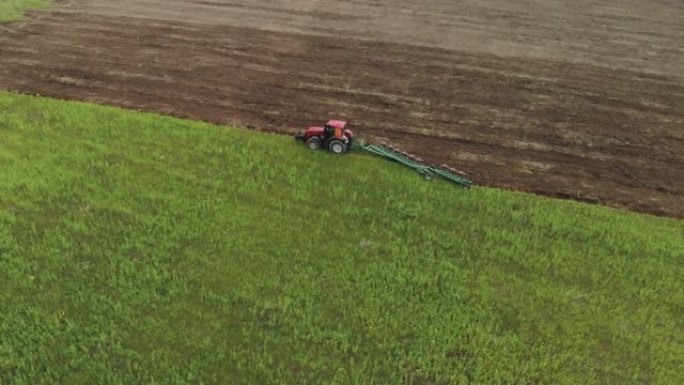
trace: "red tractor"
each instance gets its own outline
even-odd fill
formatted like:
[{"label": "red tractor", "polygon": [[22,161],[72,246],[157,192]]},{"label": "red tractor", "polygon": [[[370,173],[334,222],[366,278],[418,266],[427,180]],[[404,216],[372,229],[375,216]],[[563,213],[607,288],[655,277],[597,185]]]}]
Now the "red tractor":
[{"label": "red tractor", "polygon": [[353,135],[352,131],[346,128],[346,121],[331,120],[326,123],[324,127],[310,127],[302,134],[296,135],[296,139],[305,142],[309,149],[316,150],[322,147],[326,148],[333,153],[338,154],[342,154],[348,151],[352,144],[353,140]]}]

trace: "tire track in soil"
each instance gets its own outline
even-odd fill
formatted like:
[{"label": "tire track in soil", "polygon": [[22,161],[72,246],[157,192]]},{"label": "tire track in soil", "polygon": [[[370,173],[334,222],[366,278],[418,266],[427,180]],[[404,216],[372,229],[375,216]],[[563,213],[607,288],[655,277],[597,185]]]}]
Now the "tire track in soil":
[{"label": "tire track in soil", "polygon": [[359,133],[371,139],[385,138],[433,163],[447,163],[467,172],[477,183],[623,207],[638,211],[683,218],[684,210],[684,85],[674,78],[579,64],[496,56],[398,44],[349,40],[270,32],[216,25],[212,26],[137,18],[96,16],[69,12],[55,12],[20,27],[20,33],[0,34],[0,87],[19,91],[103,103],[220,123],[231,123],[264,130],[290,133],[330,117],[342,117],[351,121]]}]

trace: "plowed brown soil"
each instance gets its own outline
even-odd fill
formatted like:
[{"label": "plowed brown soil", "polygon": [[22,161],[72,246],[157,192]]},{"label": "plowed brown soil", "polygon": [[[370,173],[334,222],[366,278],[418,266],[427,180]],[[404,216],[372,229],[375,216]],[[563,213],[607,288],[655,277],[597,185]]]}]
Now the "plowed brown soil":
[{"label": "plowed brown soil", "polygon": [[0,88],[123,106],[220,123],[235,123],[249,127],[290,133],[329,118],[349,119],[357,133],[375,141],[385,138],[433,163],[448,163],[466,172],[478,183],[612,205],[667,216],[684,218],[684,81],[671,71],[667,60],[650,72],[611,68],[591,60],[576,62],[542,59],[533,55],[509,57],[444,47],[296,33],[160,18],[114,16],[99,11],[77,12],[72,8],[43,14],[31,22],[9,25],[0,34]]}]

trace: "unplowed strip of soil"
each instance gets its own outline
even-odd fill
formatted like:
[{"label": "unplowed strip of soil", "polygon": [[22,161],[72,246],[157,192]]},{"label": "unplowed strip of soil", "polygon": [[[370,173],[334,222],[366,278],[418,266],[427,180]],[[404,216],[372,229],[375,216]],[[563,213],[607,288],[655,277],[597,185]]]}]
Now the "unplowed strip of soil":
[{"label": "unplowed strip of soil", "polygon": [[386,139],[434,164],[447,163],[464,171],[477,183],[607,204],[667,216],[684,218],[684,85],[679,78],[613,69],[587,64],[499,56],[409,45],[270,32],[246,28],[149,19],[92,15],[73,12],[53,12],[18,28],[16,33],[0,33],[0,88],[127,107],[220,123],[236,123],[247,127],[290,133],[333,117],[350,120],[357,133],[375,141]]},{"label": "unplowed strip of soil", "polygon": [[225,25],[273,31],[390,42],[500,55],[585,63],[681,77],[684,63],[684,2],[680,0],[388,0],[100,0],[66,0],[70,9],[95,15],[140,17],[183,22],[193,22],[205,25]]}]

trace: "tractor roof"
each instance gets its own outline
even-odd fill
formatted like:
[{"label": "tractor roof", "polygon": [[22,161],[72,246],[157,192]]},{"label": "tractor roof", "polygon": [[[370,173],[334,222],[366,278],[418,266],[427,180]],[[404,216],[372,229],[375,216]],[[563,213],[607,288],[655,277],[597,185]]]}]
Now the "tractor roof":
[{"label": "tractor roof", "polygon": [[345,121],[337,120],[331,120],[327,122],[327,126],[328,125],[334,128],[339,128],[344,129],[347,123]]}]

